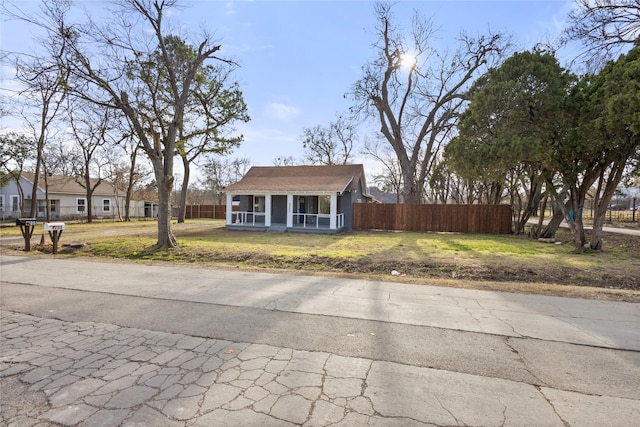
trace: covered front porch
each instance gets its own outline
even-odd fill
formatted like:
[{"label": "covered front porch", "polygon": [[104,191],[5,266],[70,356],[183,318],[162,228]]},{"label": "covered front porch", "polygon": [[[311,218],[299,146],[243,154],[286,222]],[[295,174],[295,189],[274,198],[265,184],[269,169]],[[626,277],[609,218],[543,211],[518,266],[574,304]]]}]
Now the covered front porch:
[{"label": "covered front porch", "polygon": [[[241,194],[227,193],[227,206],[226,223],[227,229],[233,230],[274,231],[282,232],[286,231],[314,233],[335,233],[345,227],[345,216],[341,209],[341,201],[337,193],[327,192],[319,192],[312,194],[274,194],[267,192],[263,193]],[[239,204],[239,211],[231,211],[235,198]]]}]

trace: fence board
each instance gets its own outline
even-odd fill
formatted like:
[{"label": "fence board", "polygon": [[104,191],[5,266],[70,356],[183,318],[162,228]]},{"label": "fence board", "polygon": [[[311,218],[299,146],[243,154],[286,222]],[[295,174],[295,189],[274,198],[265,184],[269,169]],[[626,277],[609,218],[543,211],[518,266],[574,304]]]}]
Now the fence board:
[{"label": "fence board", "polygon": [[[186,207],[185,218],[188,219],[226,219],[226,205],[187,205]],[[235,206],[234,205],[233,210],[239,210],[239,207]]]},{"label": "fence board", "polygon": [[425,232],[429,231],[438,232],[452,232],[498,234],[512,233],[512,211],[511,206],[503,205],[430,205],[396,204],[361,204],[353,204],[353,218],[352,229],[357,230],[375,229]]}]

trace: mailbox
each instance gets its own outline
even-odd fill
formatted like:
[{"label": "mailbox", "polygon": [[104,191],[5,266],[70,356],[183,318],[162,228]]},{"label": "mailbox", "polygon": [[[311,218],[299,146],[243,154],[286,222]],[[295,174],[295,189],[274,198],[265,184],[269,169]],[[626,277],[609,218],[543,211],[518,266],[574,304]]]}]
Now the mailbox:
[{"label": "mailbox", "polygon": [[20,218],[16,219],[16,225],[19,226],[35,226],[37,223],[37,219],[33,218]]},{"label": "mailbox", "polygon": [[65,228],[65,223],[61,222],[49,222],[44,224],[44,230],[48,232],[52,240],[53,246],[52,251],[54,255],[57,254],[57,248],[60,236],[61,236],[62,232]]},{"label": "mailbox", "polygon": [[65,229],[65,223],[59,222],[51,222],[47,223],[44,223],[44,230],[47,231],[61,231]]},{"label": "mailbox", "polygon": [[31,243],[30,243],[34,228],[37,223],[37,218],[18,218],[15,225],[20,226],[21,232],[25,241],[25,251],[29,252],[31,247]]}]

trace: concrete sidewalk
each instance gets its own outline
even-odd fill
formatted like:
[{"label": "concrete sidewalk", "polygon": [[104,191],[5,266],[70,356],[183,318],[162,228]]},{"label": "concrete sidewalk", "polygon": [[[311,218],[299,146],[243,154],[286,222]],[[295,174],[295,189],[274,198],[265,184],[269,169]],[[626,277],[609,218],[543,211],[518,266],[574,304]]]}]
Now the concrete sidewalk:
[{"label": "concrete sidewalk", "polygon": [[0,383],[2,390],[0,425],[199,426],[464,426],[625,426],[637,424],[640,412],[640,305],[331,278],[178,267],[83,262],[67,259],[1,256],[0,261]]},{"label": "concrete sidewalk", "polygon": [[513,337],[523,337],[577,344],[640,351],[640,305],[632,303],[585,300],[450,288],[313,276],[166,266],[77,261],[68,259],[0,256],[0,281],[130,296],[246,307],[288,312],[344,317],[450,329]]}]

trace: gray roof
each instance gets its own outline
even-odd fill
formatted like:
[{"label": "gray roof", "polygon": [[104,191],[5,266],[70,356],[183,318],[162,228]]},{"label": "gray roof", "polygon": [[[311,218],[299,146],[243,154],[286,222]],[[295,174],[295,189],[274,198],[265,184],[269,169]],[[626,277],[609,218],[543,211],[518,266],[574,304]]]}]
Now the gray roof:
[{"label": "gray roof", "polygon": [[362,190],[366,191],[364,171],[363,165],[357,164],[355,165],[293,166],[256,167],[252,167],[240,181],[226,187],[226,191],[230,193],[265,192],[280,192],[284,193],[295,192],[332,192],[341,193],[347,190],[354,190],[358,188],[358,183],[362,184]]},{"label": "gray roof", "polygon": [[[56,194],[78,195],[82,195],[86,194],[86,190],[79,182],[80,178],[65,176],[58,176],[55,175],[46,177],[49,190],[49,193]],[[114,196],[114,187],[108,182],[103,179],[95,189],[93,194],[97,196]],[[21,176],[33,184],[35,174],[31,172],[22,172]],[[38,183],[38,187],[44,191],[44,176],[40,175]],[[95,186],[98,180],[95,178],[90,178],[91,187]]]}]

